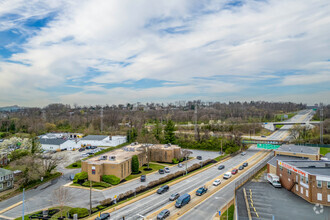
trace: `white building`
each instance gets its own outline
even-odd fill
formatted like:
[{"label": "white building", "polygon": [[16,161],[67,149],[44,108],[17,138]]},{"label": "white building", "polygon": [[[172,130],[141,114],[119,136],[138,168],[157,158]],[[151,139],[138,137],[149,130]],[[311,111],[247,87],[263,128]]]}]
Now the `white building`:
[{"label": "white building", "polygon": [[79,142],[79,144],[83,145],[100,146],[116,146],[126,142],[126,136],[114,136],[96,135],[89,135],[87,136],[82,138]]},{"label": "white building", "polygon": [[39,139],[39,141],[43,150],[48,150],[55,151],[71,148],[73,147],[73,143],[75,146],[76,144],[74,141],[61,139],[47,139],[41,138],[43,139]]}]

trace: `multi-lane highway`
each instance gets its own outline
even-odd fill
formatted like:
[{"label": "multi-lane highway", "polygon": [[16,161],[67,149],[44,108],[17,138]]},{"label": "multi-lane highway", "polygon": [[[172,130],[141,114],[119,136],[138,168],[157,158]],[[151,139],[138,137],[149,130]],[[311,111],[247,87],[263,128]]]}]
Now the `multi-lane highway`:
[{"label": "multi-lane highway", "polygon": [[[288,130],[294,126],[292,125],[284,125],[278,130],[273,133],[269,136],[268,135],[267,140],[271,140],[275,141],[278,140],[283,141],[287,141],[291,139],[290,130]],[[306,122],[310,121],[313,116],[314,113],[313,110],[301,110],[303,111],[299,111],[296,115],[286,121],[289,122],[293,122],[297,123]]]}]

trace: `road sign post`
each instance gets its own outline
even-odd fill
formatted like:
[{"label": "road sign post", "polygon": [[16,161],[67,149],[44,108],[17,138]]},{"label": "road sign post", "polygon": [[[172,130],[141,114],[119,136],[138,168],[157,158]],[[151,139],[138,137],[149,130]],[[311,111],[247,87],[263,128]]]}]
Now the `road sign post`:
[{"label": "road sign post", "polygon": [[221,219],[221,211],[218,211],[219,215],[219,219]]}]

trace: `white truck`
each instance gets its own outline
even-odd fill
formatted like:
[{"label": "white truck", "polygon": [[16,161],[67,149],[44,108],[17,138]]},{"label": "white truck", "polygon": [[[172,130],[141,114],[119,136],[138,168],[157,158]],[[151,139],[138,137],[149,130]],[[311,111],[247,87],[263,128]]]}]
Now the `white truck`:
[{"label": "white truck", "polygon": [[267,180],[275,187],[281,187],[281,184],[279,180],[279,176],[278,176],[274,174],[268,173],[267,176]]}]

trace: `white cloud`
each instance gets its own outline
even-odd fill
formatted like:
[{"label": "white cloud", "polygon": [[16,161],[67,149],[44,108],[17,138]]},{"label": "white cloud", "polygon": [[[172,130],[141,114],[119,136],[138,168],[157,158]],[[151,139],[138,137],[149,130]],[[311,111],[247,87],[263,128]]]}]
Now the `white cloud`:
[{"label": "white cloud", "polygon": [[[260,1],[245,1],[244,5],[231,10],[222,9],[226,1],[164,1],[132,1],[128,0],[108,1],[104,0],[82,1],[52,1],[45,3],[41,1],[11,1],[0,2],[0,16],[7,13],[18,13],[22,21],[34,16],[41,17],[53,11],[57,12],[55,19],[39,31],[32,34],[23,46],[24,52],[13,55],[10,60],[16,62],[22,62],[30,65],[0,62],[0,92],[8,98],[0,98],[0,104],[7,104],[9,99],[15,99],[22,94],[34,94],[25,98],[27,105],[40,105],[39,100],[48,96],[55,100],[71,103],[77,102],[84,103],[99,101],[108,103],[138,99],[158,98],[163,100],[172,95],[172,90],[181,94],[208,94],[205,98],[240,92],[244,94],[244,89],[253,89],[250,83],[254,81],[280,79],[282,85],[287,86],[308,84],[313,85],[329,80],[329,62],[323,62],[330,58],[330,14],[330,4],[325,0],[321,1],[297,0],[292,1],[274,0],[266,2]],[[165,87],[149,89],[120,88],[106,89],[100,86],[81,85],[81,92],[59,96],[46,91],[50,87],[61,88],[67,79],[86,80],[92,83],[120,83],[144,79],[165,80],[183,86]],[[0,27],[1,30],[17,27],[25,30],[20,21],[14,20]],[[215,75],[225,77],[206,82],[197,78],[207,78]],[[166,34],[167,27],[184,32],[177,34]],[[89,75],[88,68],[94,68],[102,74]],[[89,92],[98,91],[108,96],[105,102],[104,95]],[[289,72],[284,78],[276,73]],[[127,62],[131,64],[125,67],[122,62]],[[214,13],[204,13],[212,9]],[[291,70],[299,73],[289,74]]]}]

